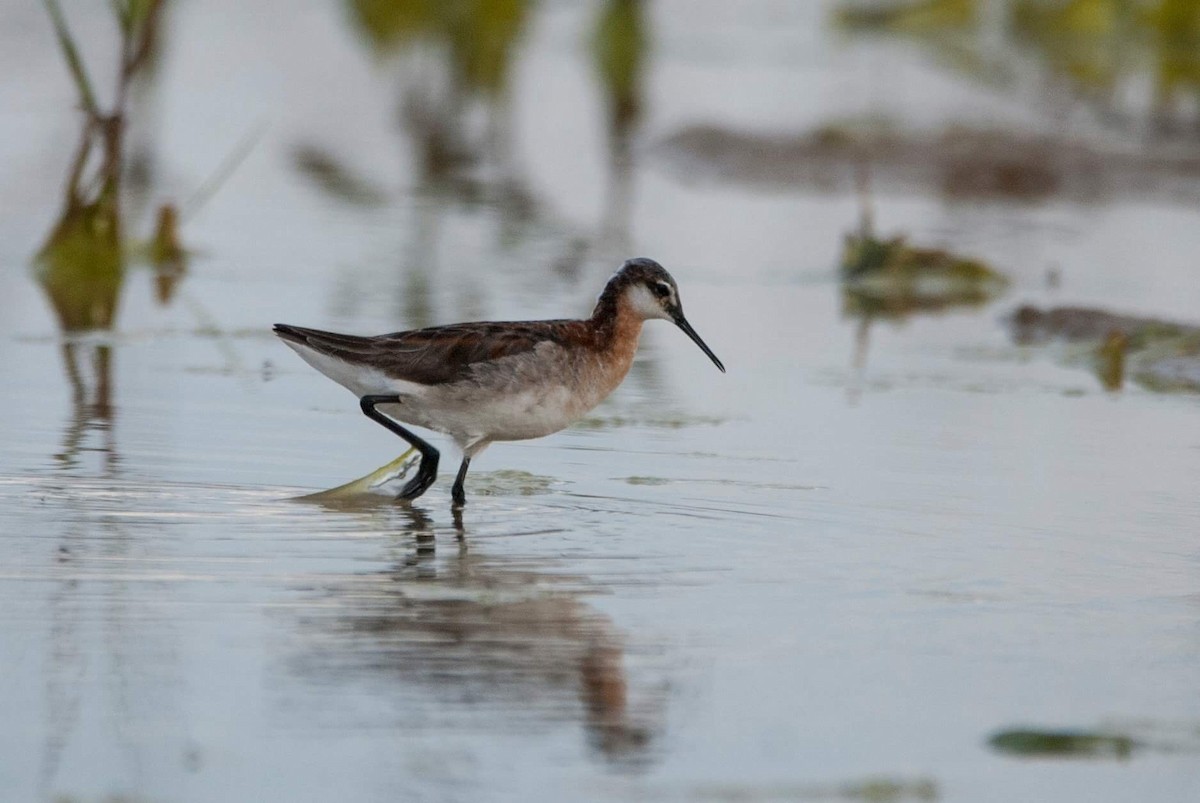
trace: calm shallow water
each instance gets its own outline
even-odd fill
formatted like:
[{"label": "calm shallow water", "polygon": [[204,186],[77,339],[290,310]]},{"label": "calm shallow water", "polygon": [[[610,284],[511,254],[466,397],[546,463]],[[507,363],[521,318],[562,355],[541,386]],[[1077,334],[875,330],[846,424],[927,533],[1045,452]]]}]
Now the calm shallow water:
[{"label": "calm shallow water", "polygon": [[[864,355],[858,321],[844,314],[835,269],[843,237],[859,220],[855,192],[790,191],[682,176],[647,147],[693,122],[792,134],[850,116],[888,115],[919,130],[950,122],[1043,126],[1051,115],[1017,91],[980,86],[906,41],[842,39],[829,30],[827,9],[762,1],[733,16],[724,4],[656,3],[643,21],[650,40],[629,166],[608,149],[605,86],[588,50],[596,9],[556,2],[529,13],[501,103],[445,112],[446,71],[434,47],[389,57],[370,46],[352,9],[336,5],[186,3],[168,16],[156,76],[135,100],[129,146],[151,178],[125,219],[133,232],[150,231],[154,205],[188,199],[240,148],[248,154],[180,231],[195,255],[167,305],[146,267],[126,272],[112,331],[65,338],[29,264],[54,221],[79,123],[73,91],[40,8],[6,3],[0,214],[1,419],[0,712],[0,797],[13,800],[598,799],[1193,800],[1199,793],[1200,594],[1197,396],[1105,391],[1087,369],[1012,343],[1000,319],[1019,302],[1093,304],[1195,323],[1196,208],[1167,196],[1025,203],[953,200],[926,186],[886,190],[873,200],[878,228],[985,258],[1014,282],[991,306],[872,322]],[[358,413],[352,396],[308,368],[268,333],[274,320],[368,333],[464,319],[584,315],[606,276],[630,254],[653,255],[676,273],[691,321],[730,369],[723,377],[678,331],[651,322],[631,378],[581,426],[537,442],[496,445],[477,462],[460,522],[449,513],[448,476],[414,506],[319,507],[290,498],[343,482],[395,457],[400,446]],[[1017,728],[1121,732],[1140,746],[1119,757],[1020,759],[988,744],[996,733]],[[67,11],[98,74],[111,74],[114,41],[102,8]],[[439,169],[448,142],[465,150],[469,169]]]}]

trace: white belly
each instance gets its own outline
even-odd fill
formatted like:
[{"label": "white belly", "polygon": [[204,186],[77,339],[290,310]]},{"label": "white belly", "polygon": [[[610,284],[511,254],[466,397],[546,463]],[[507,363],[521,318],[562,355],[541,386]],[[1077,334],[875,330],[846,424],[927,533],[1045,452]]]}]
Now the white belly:
[{"label": "white belly", "polygon": [[613,390],[628,368],[628,361],[612,370],[598,371],[549,342],[538,347],[536,353],[503,359],[479,367],[470,379],[447,385],[423,385],[389,377],[368,368],[354,366],[304,347],[288,342],[306,361],[361,397],[368,394],[397,395],[402,400],[397,404],[379,404],[377,409],[400,422],[449,434],[468,453],[493,441],[523,440],[540,437],[559,431],[583,417]]},{"label": "white belly", "polygon": [[562,430],[580,418],[586,410],[579,410],[579,403],[565,387],[557,386],[506,396],[478,405],[472,415],[490,440],[517,440],[541,437]]},{"label": "white belly", "polygon": [[498,393],[460,386],[432,388],[420,397],[408,396],[401,405],[380,405],[381,409],[399,420],[450,434],[462,446],[470,443],[538,438],[561,430],[580,418],[594,405],[572,393],[564,386],[540,386],[515,392]]}]

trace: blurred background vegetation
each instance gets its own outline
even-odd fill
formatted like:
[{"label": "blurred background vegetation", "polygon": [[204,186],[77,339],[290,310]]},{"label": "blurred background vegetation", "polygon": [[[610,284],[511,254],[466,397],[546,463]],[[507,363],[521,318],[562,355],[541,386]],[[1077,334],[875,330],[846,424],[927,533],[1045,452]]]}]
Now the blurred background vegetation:
[{"label": "blurred background vegetation", "polygon": [[[1096,105],[1113,124],[1149,124],[1155,129],[1168,132],[1200,126],[1200,5],[1194,0],[1007,0],[1003,2],[979,2],[975,0],[916,0],[912,2],[870,3],[844,3],[837,15],[837,24],[849,33],[905,36],[934,53],[955,69],[986,82],[1014,82],[1029,63],[1064,83],[1078,96]],[[1129,81],[1150,80],[1153,89],[1144,108],[1127,107],[1121,94]]]},{"label": "blurred background vegetation", "polygon": [[[558,254],[550,265],[561,276],[578,277],[589,263],[617,261],[630,250],[637,166],[646,156],[682,177],[705,177],[749,189],[853,194],[860,200],[859,222],[839,232],[843,315],[861,321],[859,350],[865,354],[867,323],[877,317],[893,319],[991,303],[1012,283],[1002,267],[892,230],[873,213],[879,193],[941,196],[949,201],[1038,204],[1061,200],[1090,203],[1100,196],[1200,200],[1200,0],[843,0],[829,3],[824,25],[851,41],[885,40],[926,53],[950,73],[1040,109],[1041,122],[984,125],[968,120],[929,125],[918,116],[896,117],[895,110],[854,118],[833,118],[805,131],[766,131],[701,121],[646,136],[647,75],[655,47],[652,2],[605,0],[591,6],[589,32],[577,43],[602,103],[607,176],[603,186],[579,188],[600,198],[603,212],[594,227],[568,223],[540,196],[517,149],[513,118],[513,83],[522,42],[545,8],[529,0],[346,0],[342,17],[381,73],[396,75],[396,117],[415,174],[412,194],[438,199],[416,224],[402,292],[406,321],[413,326],[435,323],[432,267],[441,217],[482,204],[495,209],[502,223],[501,248],[512,248],[535,232],[557,230]],[[60,213],[35,258],[36,274],[65,332],[112,329],[127,268],[144,264],[154,272],[157,301],[169,304],[190,261],[180,233],[189,215],[212,196],[254,143],[232,151],[191,198],[156,199],[149,163],[127,140],[141,100],[153,93],[170,9],[168,0],[112,2],[114,74],[97,76],[82,54],[68,16],[56,0],[43,0],[67,71],[75,87],[80,115],[78,145],[70,157]],[[292,168],[331,202],[369,211],[397,202],[371,159],[354,163],[326,143],[302,140],[291,148]],[[554,125],[559,110],[546,109],[545,125]]]}]

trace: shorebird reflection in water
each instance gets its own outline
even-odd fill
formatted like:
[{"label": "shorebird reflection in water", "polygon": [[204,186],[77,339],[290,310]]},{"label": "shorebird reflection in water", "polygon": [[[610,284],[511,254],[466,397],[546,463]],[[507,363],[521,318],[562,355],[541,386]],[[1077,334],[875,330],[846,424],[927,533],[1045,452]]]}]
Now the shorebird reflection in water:
[{"label": "shorebird reflection in water", "polygon": [[362,412],[415,447],[422,454],[418,471],[397,496],[408,501],[422,495],[436,479],[439,451],[398,422],[449,434],[464,453],[453,487],[452,498],[458,506],[465,502],[464,480],[471,460],[492,442],[530,439],[557,432],[586,415],[621,383],[632,364],[644,320],[659,318],[675,322],[724,373],[724,366],[685,319],[674,278],[654,260],[640,258],[628,260],[606,285],[589,319],[462,323],[368,337],[333,333],[277,323],[273,330],[311,365],[359,396]]}]

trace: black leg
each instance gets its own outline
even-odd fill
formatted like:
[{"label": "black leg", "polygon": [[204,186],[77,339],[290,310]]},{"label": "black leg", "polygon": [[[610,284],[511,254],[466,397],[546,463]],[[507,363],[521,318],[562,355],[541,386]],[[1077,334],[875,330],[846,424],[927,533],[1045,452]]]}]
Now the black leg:
[{"label": "black leg", "polygon": [[452,487],[452,499],[455,505],[461,506],[465,504],[465,497],[464,482],[470,462],[470,458],[464,457],[461,464],[454,483]]},{"label": "black leg", "polygon": [[411,500],[420,496],[431,486],[436,479],[439,457],[439,452],[427,442],[375,409],[375,405],[383,403],[400,403],[399,395],[364,395],[360,400],[360,405],[364,414],[396,434],[420,452],[422,456],[416,476],[405,485],[398,495],[398,499]]}]

